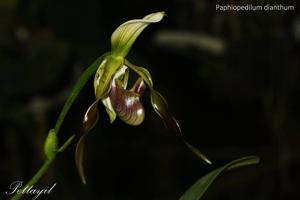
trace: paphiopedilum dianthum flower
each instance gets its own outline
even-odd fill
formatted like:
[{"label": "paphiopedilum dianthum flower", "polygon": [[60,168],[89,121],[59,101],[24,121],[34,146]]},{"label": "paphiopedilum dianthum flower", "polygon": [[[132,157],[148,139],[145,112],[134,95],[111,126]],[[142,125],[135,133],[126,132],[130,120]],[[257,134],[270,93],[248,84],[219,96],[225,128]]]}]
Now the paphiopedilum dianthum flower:
[{"label": "paphiopedilum dianthum flower", "polygon": [[[182,136],[180,127],[175,118],[170,114],[166,101],[161,94],[154,89],[151,75],[147,69],[137,66],[129,62],[126,57],[132,45],[140,34],[149,24],[159,22],[165,16],[165,12],[158,12],[147,15],[142,19],[131,20],[124,23],[117,28],[112,34],[111,39],[112,50],[103,56],[100,64],[94,78],[94,89],[96,100],[87,110],[83,120],[83,133],[77,144],[75,155],[75,159],[78,170],[83,183],[86,183],[83,167],[83,155],[85,139],[86,134],[94,127],[98,120],[98,104],[101,100],[109,116],[111,124],[115,120],[117,116],[123,121],[130,125],[138,125],[142,123],[145,116],[145,112],[140,98],[147,86],[150,89],[151,103],[155,111],[162,119],[166,126],[170,128],[180,136],[185,144],[197,155],[202,159],[208,163],[211,163],[200,151],[185,141]],[[138,79],[130,90],[127,89],[127,86],[129,74],[129,69],[140,75]]]}]

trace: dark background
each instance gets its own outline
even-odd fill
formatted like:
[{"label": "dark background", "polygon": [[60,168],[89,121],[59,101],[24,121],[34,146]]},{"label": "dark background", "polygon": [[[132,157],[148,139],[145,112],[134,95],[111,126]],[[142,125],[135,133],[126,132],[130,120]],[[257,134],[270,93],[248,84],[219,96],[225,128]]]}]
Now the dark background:
[{"label": "dark background", "polygon": [[[35,172],[44,160],[43,143],[49,129],[53,127],[65,100],[80,74],[100,55],[110,50],[110,35],[117,26],[130,19],[140,18],[152,12],[166,11],[167,15],[160,23],[149,26],[138,39],[128,56],[129,60],[137,65],[144,66],[151,72],[156,89],[162,93],[168,101],[170,109],[179,122],[186,140],[198,147],[215,163],[210,167],[195,157],[172,132],[168,131],[153,110],[146,95],[144,102],[147,114],[144,123],[137,127],[128,126],[118,119],[111,125],[104,109],[100,105],[100,121],[88,138],[85,163],[88,185],[81,184],[74,163],[75,143],[59,156],[47,174],[36,187],[44,188],[56,182],[57,186],[51,195],[38,198],[43,199],[166,200],[178,199],[189,186],[206,173],[234,159],[249,155],[257,155],[262,159],[259,165],[238,169],[221,176],[206,193],[204,199],[233,200],[300,199],[300,156],[300,80],[299,68],[300,16],[296,1],[242,1],[258,5],[282,3],[295,6],[296,11],[269,11],[221,12],[215,10],[216,2],[207,0],[162,0],[158,1],[142,0],[123,1],[89,0],[82,1],[68,0],[0,0],[0,125],[1,143],[0,147],[1,199],[8,199],[5,193],[11,182],[18,180],[27,181]],[[61,141],[79,132],[83,115],[88,106],[94,101],[92,80],[90,81],[80,95],[66,119],[59,136]]]}]

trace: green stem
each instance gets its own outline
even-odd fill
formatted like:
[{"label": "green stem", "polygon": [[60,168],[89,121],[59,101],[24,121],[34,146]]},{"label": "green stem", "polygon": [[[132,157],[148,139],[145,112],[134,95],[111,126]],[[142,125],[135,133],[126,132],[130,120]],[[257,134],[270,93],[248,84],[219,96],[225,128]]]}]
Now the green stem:
[{"label": "green stem", "polygon": [[66,142],[56,151],[60,153],[64,151],[71,143],[75,137],[77,135],[73,135],[67,140],[66,141]]},{"label": "green stem", "polygon": [[[76,99],[78,95],[84,86],[90,78],[96,71],[99,66],[103,60],[109,53],[106,53],[101,56],[92,64],[86,69],[77,82],[74,87],[70,95],[65,103],[63,108],[59,116],[55,125],[55,132],[56,136],[58,134],[62,124],[69,110]],[[62,152],[70,145],[72,140],[73,140],[74,136],[71,136],[58,150],[54,156],[46,159],[41,167],[35,174],[21,190],[22,190],[27,186],[31,186],[35,185],[46,172],[51,165],[55,159],[58,152]],[[17,200],[21,198],[25,194],[22,192],[14,195],[11,199],[12,200]]]},{"label": "green stem", "polygon": [[[55,159],[56,156],[55,156],[51,158],[48,158],[48,159],[44,161],[43,165],[41,167],[36,173],[25,185],[22,189],[24,189],[27,185],[27,187],[35,185],[40,178],[45,174],[52,163]],[[14,195],[11,199],[12,200],[17,200],[21,199],[25,192],[24,191],[19,193],[18,193]]]}]

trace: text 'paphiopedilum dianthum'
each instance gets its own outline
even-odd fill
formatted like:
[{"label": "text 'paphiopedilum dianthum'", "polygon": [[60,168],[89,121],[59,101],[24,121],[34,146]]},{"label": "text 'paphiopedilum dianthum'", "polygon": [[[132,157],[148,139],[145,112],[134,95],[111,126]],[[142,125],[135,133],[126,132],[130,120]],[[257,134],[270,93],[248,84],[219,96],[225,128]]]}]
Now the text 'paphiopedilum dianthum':
[{"label": "text 'paphiopedilum dianthum'", "polygon": [[[132,125],[138,125],[142,123],[145,116],[145,112],[140,98],[147,87],[150,91],[151,103],[155,111],[161,118],[164,122],[166,126],[170,128],[180,136],[185,144],[199,157],[208,163],[212,163],[200,151],[185,141],[182,136],[180,127],[175,118],[169,113],[167,103],[163,96],[153,88],[153,84],[151,76],[147,69],[137,66],[129,62],[126,57],[132,45],[140,34],[149,24],[161,21],[165,14],[164,12],[158,12],[147,15],[142,19],[137,19],[128,21],[119,26],[113,33],[111,37],[111,42],[112,48],[111,52],[105,54],[101,57],[101,61],[94,78],[94,89],[96,100],[88,109],[85,114],[83,121],[83,133],[78,142],[75,153],[75,159],[78,170],[83,183],[86,183],[83,167],[83,157],[85,138],[86,134],[94,127],[98,120],[98,106],[99,102],[102,102],[108,114],[111,123],[118,117],[127,124]],[[136,73],[139,77],[131,89],[127,89],[127,85],[129,76],[129,69]]]}]

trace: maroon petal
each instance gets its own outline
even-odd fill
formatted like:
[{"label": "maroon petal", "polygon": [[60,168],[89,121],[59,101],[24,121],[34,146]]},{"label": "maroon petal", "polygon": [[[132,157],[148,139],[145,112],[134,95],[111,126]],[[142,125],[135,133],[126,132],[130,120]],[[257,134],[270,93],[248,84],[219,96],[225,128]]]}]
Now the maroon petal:
[{"label": "maroon petal", "polygon": [[125,90],[121,81],[117,79],[115,81],[112,85],[111,91],[109,96],[113,107],[117,114],[120,119],[126,123],[132,125],[138,125],[142,123],[144,119],[145,115],[145,113],[143,105],[142,105],[140,100],[140,96],[144,91],[146,87],[141,77],[136,82],[131,90]]},{"label": "maroon petal", "polygon": [[97,100],[89,107],[85,114],[83,121],[83,133],[78,142],[76,147],[75,154],[75,161],[78,172],[83,183],[86,184],[86,179],[85,179],[83,163],[84,156],[85,138],[86,136],[95,125],[97,123],[99,116],[98,109],[97,104],[98,106],[98,100]]},{"label": "maroon petal", "polygon": [[144,92],[146,88],[146,86],[142,78],[140,77],[135,83],[131,90],[130,91],[137,93],[141,96]]},{"label": "maroon petal", "polygon": [[181,129],[178,123],[174,117],[171,114],[168,109],[168,106],[166,101],[162,95],[158,92],[153,89],[151,91],[151,102],[155,111],[163,120],[166,126],[173,130],[176,133],[180,136],[184,144],[196,155],[203,160],[209,164],[212,164],[210,160],[199,150],[195,147],[188,143],[184,138],[182,134]]}]

